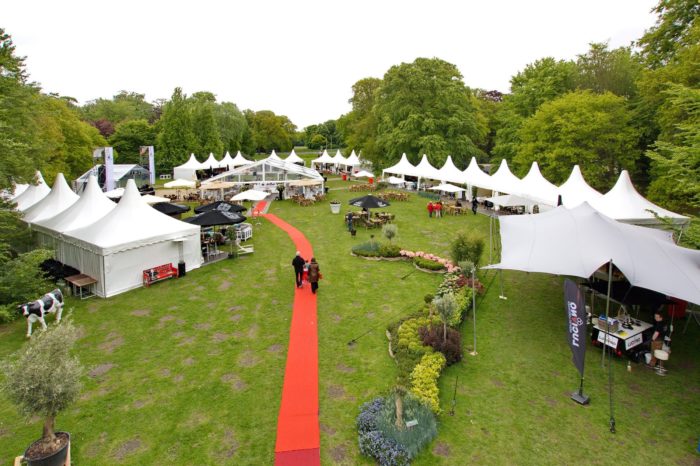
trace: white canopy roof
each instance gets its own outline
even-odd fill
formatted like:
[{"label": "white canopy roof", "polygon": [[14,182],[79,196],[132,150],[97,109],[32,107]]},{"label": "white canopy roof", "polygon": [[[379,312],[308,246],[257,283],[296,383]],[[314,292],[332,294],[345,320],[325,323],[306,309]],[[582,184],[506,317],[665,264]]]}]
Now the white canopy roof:
[{"label": "white canopy roof", "polygon": [[346,163],[346,159],[341,153],[339,149],[338,149],[333,157],[331,157],[333,163],[337,165],[345,165]]},{"label": "white canopy roof", "polygon": [[495,191],[502,193],[516,194],[521,192],[521,181],[517,176],[513,175],[508,166],[506,159],[502,159],[501,163],[497,171],[490,178],[490,188]]},{"label": "white canopy roof", "polygon": [[397,184],[402,184],[406,181],[404,179],[395,177],[393,176],[389,176],[388,181],[390,184],[399,185]]},{"label": "white canopy roof", "polygon": [[409,162],[405,153],[403,153],[398,163],[382,171],[382,178],[386,172],[387,173],[404,176],[406,175],[413,176],[417,176],[417,171],[415,166]]},{"label": "white canopy roof", "polygon": [[177,179],[172,181],[164,183],[164,188],[196,188],[196,181],[180,179]]},{"label": "white canopy roof", "polygon": [[214,157],[213,153],[210,153],[209,156],[206,161],[202,163],[203,168],[206,169],[212,169],[219,168],[220,166],[220,162]]},{"label": "white canopy roof", "polygon": [[495,205],[503,207],[510,207],[521,206],[530,207],[536,203],[530,199],[522,197],[517,195],[511,194],[505,194],[487,198],[485,200],[494,204]]},{"label": "white canopy roof", "polygon": [[444,183],[433,187],[427,188],[433,190],[446,192],[453,193],[467,191],[463,188],[462,188],[455,186],[451,184]]},{"label": "white canopy roof", "polygon": [[558,190],[557,186],[545,179],[541,173],[537,162],[533,162],[529,172],[520,182],[520,194],[525,197],[535,201],[534,204],[541,203],[547,204],[551,206],[556,206],[558,198]]},{"label": "white canopy roof", "polygon": [[289,155],[286,159],[283,159],[287,162],[294,163],[305,163],[305,161],[295,153],[294,149],[293,148],[291,152]]},{"label": "white canopy roof", "polygon": [[236,167],[250,164],[253,162],[249,160],[244,158],[240,151],[239,150],[233,160],[233,164],[232,164],[231,168],[235,168]]},{"label": "white canopy roof", "polygon": [[48,195],[51,190],[45,182],[41,174],[38,170],[35,175],[35,184],[30,185],[24,192],[12,200],[17,204],[17,210],[24,211]]},{"label": "white canopy roof", "polygon": [[130,179],[127,183],[124,195],[115,208],[100,220],[87,226],[68,231],[64,234],[64,238],[69,242],[76,244],[97,254],[105,255],[136,248],[150,244],[181,239],[200,231],[200,227],[186,223],[168,216],[152,208],[141,198],[134,181]]},{"label": "white canopy roof", "polygon": [[558,189],[558,195],[562,196],[563,205],[568,208],[573,208],[585,202],[593,205],[596,199],[602,197],[602,194],[590,186],[585,180],[580,169],[579,165],[575,165],[569,177]]},{"label": "white canopy roof", "polygon": [[[362,170],[352,175],[355,177],[364,177],[373,178],[374,176],[375,175],[370,172],[365,170]],[[404,181],[402,180],[401,180],[402,182]]]},{"label": "white canopy roof", "polygon": [[350,155],[347,159],[344,164],[347,166],[351,166],[352,167],[361,165],[361,163],[357,155],[356,155],[354,150],[353,149]]},{"label": "white canopy roof", "polygon": [[[268,158],[256,161],[248,164],[220,174],[208,179],[204,183],[210,183],[214,181],[236,181],[236,177],[249,174],[252,171],[275,173],[283,172],[283,173],[323,180],[323,177],[314,169],[285,161],[278,158],[274,159]],[[285,180],[274,179],[265,181],[271,181],[282,182]],[[264,180],[259,180],[256,182],[261,182]]]},{"label": "white canopy roof", "polygon": [[94,175],[90,175],[86,187],[78,200],[65,210],[58,215],[45,219],[33,222],[33,228],[40,231],[59,233],[87,226],[99,220],[115,208],[117,204],[110,200],[101,190]]},{"label": "white canopy roof", "polygon": [[162,202],[170,203],[171,199],[159,196],[148,194],[146,194],[141,196],[143,201],[150,205],[152,205],[158,203],[164,203]]},{"label": "white canopy roof", "polygon": [[463,178],[468,185],[480,187],[487,189],[490,189],[491,183],[491,179],[490,175],[486,174],[478,165],[475,157],[472,157],[468,166],[463,173]]},{"label": "white canopy roof", "polygon": [[315,164],[330,164],[334,163],[333,158],[329,156],[328,152],[325,149],[320,157],[313,160],[312,161],[312,166]]},{"label": "white canopy roof", "polygon": [[438,170],[430,164],[426,154],[423,155],[420,162],[416,167],[416,172],[418,177],[422,178],[426,178],[436,180],[440,180],[440,174]]},{"label": "white canopy roof", "polygon": [[273,149],[269,157],[268,158],[270,159],[281,160],[279,156],[277,156],[277,155],[274,149]]},{"label": "white canopy roof", "polygon": [[241,201],[245,200],[256,201],[264,200],[269,194],[263,191],[251,189],[252,190],[247,190],[237,194],[230,199],[236,201]]},{"label": "white canopy roof", "polygon": [[448,155],[446,160],[443,166],[438,170],[440,179],[441,181],[445,182],[460,183],[458,184],[464,183],[464,176],[463,172],[456,167],[453,162],[451,155]]},{"label": "white canopy roof", "polygon": [[671,296],[700,304],[700,251],[679,247],[663,239],[651,229],[617,222],[596,211],[585,202],[572,210],[562,206],[539,215],[507,216],[499,218],[502,243],[502,263],[486,267],[575,276],[587,278],[611,260],[632,285],[649,289]]},{"label": "white canopy roof", "polygon": [[196,158],[194,154],[192,153],[189,158],[188,161],[181,165],[174,167],[175,168],[183,168],[199,170],[204,168],[204,164],[199,162]]},{"label": "white canopy roof", "polygon": [[592,202],[592,206],[599,211],[609,217],[626,223],[641,224],[658,224],[660,223],[652,213],[647,210],[651,210],[661,217],[669,217],[674,224],[684,224],[688,222],[689,218],[675,213],[665,209],[649,201],[639,194],[632,184],[629,174],[627,170],[623,170],[617,182],[609,192]]},{"label": "white canopy roof", "polygon": [[233,159],[228,151],[227,151],[225,155],[219,163],[219,167],[222,168],[226,168],[230,169],[234,167],[233,162],[234,164],[234,159]]},{"label": "white canopy roof", "polygon": [[24,192],[30,185],[28,184],[14,184],[12,192],[10,199],[14,199],[16,198]]},{"label": "white canopy roof", "polygon": [[50,193],[38,202],[24,211],[23,219],[28,223],[33,223],[37,221],[49,218],[59,214],[68,208],[79,199],[79,196],[72,191],[68,185],[62,173],[58,173]]}]

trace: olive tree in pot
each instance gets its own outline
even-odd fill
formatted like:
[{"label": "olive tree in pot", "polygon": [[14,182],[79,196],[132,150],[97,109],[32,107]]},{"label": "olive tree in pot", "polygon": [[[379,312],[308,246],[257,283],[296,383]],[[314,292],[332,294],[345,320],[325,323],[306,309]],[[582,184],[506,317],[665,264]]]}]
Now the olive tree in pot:
[{"label": "olive tree in pot", "polygon": [[30,417],[36,415],[43,417],[44,421],[42,437],[30,445],[24,453],[24,460],[30,465],[64,465],[71,436],[66,432],[54,432],[55,417],[75,400],[80,392],[83,369],[77,358],[71,355],[71,351],[77,338],[76,328],[68,321],[64,320],[60,325],[54,326],[36,336],[23,348],[1,363],[1,368],[5,378],[0,387],[10,400],[16,404],[20,412]]}]

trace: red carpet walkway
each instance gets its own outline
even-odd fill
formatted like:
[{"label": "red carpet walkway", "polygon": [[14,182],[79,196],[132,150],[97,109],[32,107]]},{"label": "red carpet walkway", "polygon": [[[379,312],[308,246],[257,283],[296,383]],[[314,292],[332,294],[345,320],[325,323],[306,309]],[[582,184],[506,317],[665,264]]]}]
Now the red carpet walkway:
[{"label": "red carpet walkway", "polygon": [[[318,360],[316,295],[312,294],[308,283],[301,289],[295,288],[295,294],[281,404],[278,419],[275,459],[275,466],[313,466],[320,465],[320,448],[318,410]],[[309,260],[313,255],[311,245],[301,232],[272,214],[262,214],[267,220],[287,232],[304,259]],[[289,286],[293,286],[293,273],[290,254]],[[265,205],[257,204],[256,210],[263,211]]]}]

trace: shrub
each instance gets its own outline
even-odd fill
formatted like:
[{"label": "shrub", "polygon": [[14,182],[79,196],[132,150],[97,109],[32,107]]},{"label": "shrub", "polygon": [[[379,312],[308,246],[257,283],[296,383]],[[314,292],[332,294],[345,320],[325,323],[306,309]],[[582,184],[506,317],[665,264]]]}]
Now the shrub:
[{"label": "shrub", "polygon": [[379,256],[379,250],[380,246],[378,242],[374,241],[367,241],[353,246],[351,250],[355,254],[359,256],[370,257],[375,257]]},{"label": "shrub", "polygon": [[385,237],[391,242],[392,239],[396,236],[398,231],[398,227],[394,224],[386,224],[382,226],[382,232]]},{"label": "shrub", "polygon": [[432,302],[434,298],[434,294],[431,294],[429,293],[424,296],[424,302],[427,304],[433,303]]},{"label": "shrub", "polygon": [[392,244],[381,244],[379,247],[378,252],[381,257],[388,257],[392,258],[396,257],[400,257],[400,252],[401,248],[399,246]]},{"label": "shrub", "polygon": [[460,279],[460,277],[464,277],[458,272],[454,272],[445,274],[443,280],[439,286],[436,292],[436,296],[442,296],[450,293],[454,293],[464,286],[465,281]]},{"label": "shrub", "polygon": [[419,257],[414,257],[414,262],[418,267],[423,269],[436,271],[445,269],[445,265],[438,262],[426,259]]},{"label": "shrub", "polygon": [[362,405],[360,414],[357,419],[358,437],[359,447],[362,454],[377,459],[380,465],[409,465],[408,453],[394,440],[386,437],[378,428],[378,420],[386,403],[384,398],[380,397]]},{"label": "shrub", "polygon": [[442,330],[439,326],[431,325],[433,326],[420,328],[419,331],[423,344],[430,347],[444,355],[448,366],[462,360],[461,333],[455,329],[447,328],[447,339],[443,340]]},{"label": "shrub", "polygon": [[397,416],[396,411],[395,394],[389,396],[385,402],[376,420],[377,430],[383,433],[386,438],[394,441],[406,451],[408,459],[414,458],[426,444],[432,440],[437,434],[436,420],[432,410],[411,393],[405,393],[402,397],[403,414],[402,416],[404,423],[411,420],[416,420],[419,424],[409,428],[397,429],[395,421]]},{"label": "shrub", "polygon": [[484,239],[482,236],[471,233],[472,234],[459,233],[453,241],[451,245],[451,257],[454,263],[458,264],[463,261],[470,261],[478,267],[485,245]]},{"label": "shrub", "polygon": [[[51,289],[53,285],[45,278],[45,274],[39,266],[53,254],[49,250],[38,249],[27,253],[21,254],[16,258],[5,263],[0,270],[0,303],[7,304],[19,304],[35,300]],[[8,316],[3,313],[6,319],[13,320],[22,314],[10,312]]]},{"label": "shrub", "polygon": [[441,297],[436,297],[433,303],[443,323],[444,339],[446,339],[447,325],[455,321],[459,322],[461,319],[457,314],[457,302],[453,293],[449,293]]},{"label": "shrub", "polygon": [[378,397],[373,400],[365,403],[361,405],[360,412],[356,421],[359,434],[360,433],[365,433],[377,429],[376,419],[384,404],[384,398]]},{"label": "shrub", "polygon": [[398,349],[404,349],[410,352],[418,354],[423,354],[431,349],[427,347],[423,346],[418,330],[420,327],[424,327],[431,324],[431,318],[426,316],[422,316],[407,320],[400,325],[398,329]]},{"label": "shrub", "polygon": [[444,355],[439,352],[434,352],[423,356],[419,364],[414,369],[410,376],[411,382],[411,392],[428,405],[435,414],[440,414],[439,399],[439,390],[437,384],[437,380],[443,367],[445,366],[446,360]]}]

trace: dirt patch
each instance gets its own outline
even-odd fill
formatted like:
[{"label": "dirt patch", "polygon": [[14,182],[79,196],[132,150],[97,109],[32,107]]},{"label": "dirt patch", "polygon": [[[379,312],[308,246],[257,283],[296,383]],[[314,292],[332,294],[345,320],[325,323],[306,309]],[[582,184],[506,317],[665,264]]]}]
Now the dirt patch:
[{"label": "dirt patch", "polygon": [[636,383],[629,383],[628,386],[629,390],[633,392],[638,394],[643,392],[644,391],[641,385],[640,385]]},{"label": "dirt patch", "polygon": [[187,346],[193,344],[196,340],[196,338],[194,337],[186,337],[188,338],[184,338],[178,345],[179,346]]},{"label": "dirt patch", "polygon": [[640,414],[640,416],[646,419],[650,419],[651,417],[650,413],[646,411],[641,411]]},{"label": "dirt patch", "polygon": [[223,280],[219,285],[217,289],[219,291],[227,291],[233,284],[233,283],[227,280]]},{"label": "dirt patch", "polygon": [[335,446],[331,449],[330,454],[336,464],[340,463],[345,461],[347,457],[347,448],[345,444],[341,444]]},{"label": "dirt patch", "polygon": [[274,299],[272,299],[271,302],[272,305],[277,305],[279,304],[278,300]]},{"label": "dirt patch", "polygon": [[97,312],[100,308],[99,305],[92,304],[90,305],[89,305],[87,310],[88,310],[89,313],[93,313]]},{"label": "dirt patch", "polygon": [[200,292],[205,290],[206,288],[206,287],[202,285],[199,285],[195,287],[195,291],[196,291]]},{"label": "dirt patch", "polygon": [[320,423],[320,429],[324,434],[333,435],[336,433],[336,430],[330,426],[324,423]]},{"label": "dirt patch", "polygon": [[182,374],[178,374],[173,378],[174,382],[179,383],[180,383],[184,380],[184,376]]},{"label": "dirt patch", "polygon": [[116,460],[121,461],[126,457],[132,454],[138,450],[142,447],[142,442],[137,438],[126,441],[120,445],[116,450],[113,455]]},{"label": "dirt patch", "polygon": [[179,309],[179,306],[175,305],[173,306],[171,306],[167,309],[170,311],[175,311]]},{"label": "dirt patch", "polygon": [[443,442],[437,442],[434,447],[433,449],[433,453],[437,456],[445,457],[449,457],[451,456],[451,452],[448,444],[447,444]]},{"label": "dirt patch", "polygon": [[139,409],[148,404],[148,400],[135,400],[132,405],[134,409]]},{"label": "dirt patch", "polygon": [[557,406],[558,405],[558,401],[548,396],[547,395],[544,399],[545,402],[548,406],[553,408]]},{"label": "dirt patch", "polygon": [[260,363],[260,357],[254,352],[250,350],[246,350],[239,356],[237,360],[237,364],[242,367],[253,367]]},{"label": "dirt patch", "polygon": [[247,338],[251,339],[255,339],[256,338],[258,334],[259,328],[258,324],[254,324],[248,329],[247,334]]},{"label": "dirt patch", "polygon": [[352,373],[356,372],[356,369],[352,367],[347,366],[341,363],[336,366],[336,368],[337,370],[344,373]]},{"label": "dirt patch", "polygon": [[88,376],[92,378],[97,378],[105,374],[114,367],[114,364],[110,363],[106,363],[104,364],[98,365],[88,372]]},{"label": "dirt patch", "polygon": [[186,322],[182,319],[177,319],[176,322],[177,325],[184,325],[185,323]]},{"label": "dirt patch", "polygon": [[242,317],[242,315],[238,314],[234,314],[228,319],[233,322],[238,322]]},{"label": "dirt patch", "polygon": [[238,449],[239,445],[235,438],[234,432],[229,430],[225,432],[225,433],[220,444],[222,448],[219,451],[218,455],[221,460],[230,460],[234,456]]},{"label": "dirt patch", "polygon": [[340,315],[336,314],[335,314],[331,316],[332,320],[337,324],[341,322],[342,318]]},{"label": "dirt patch", "polygon": [[10,433],[11,432],[7,429],[0,428],[0,437],[4,437],[9,435]]},{"label": "dirt patch", "polygon": [[211,329],[212,325],[209,323],[199,323],[194,325],[195,329],[200,330],[207,330]]},{"label": "dirt patch", "polygon": [[341,399],[345,398],[346,394],[345,390],[342,386],[334,385],[330,385],[327,391],[328,395],[331,399]]},{"label": "dirt patch", "polygon": [[233,312],[244,309],[243,308],[243,306],[239,305],[236,305],[229,307],[228,311]]},{"label": "dirt patch", "polygon": [[111,333],[107,335],[104,342],[100,344],[98,348],[105,353],[110,354],[114,352],[114,350],[118,348],[124,344],[124,340],[123,337],[115,332],[111,332]]},{"label": "dirt patch", "polygon": [[182,361],[182,364],[185,366],[190,366],[194,364],[194,359],[190,357],[189,357]]},{"label": "dirt patch", "polygon": [[165,368],[160,371],[160,375],[164,377],[169,377],[171,374],[171,370],[167,368]]},{"label": "dirt patch", "polygon": [[212,337],[213,340],[218,343],[218,342],[222,342],[227,340],[232,337],[231,336],[231,335],[224,333],[220,332],[216,332]]},{"label": "dirt patch", "polygon": [[374,318],[375,317],[375,313],[371,312],[369,312],[365,314],[366,319],[370,320]]},{"label": "dirt patch", "polygon": [[505,387],[505,385],[502,381],[498,379],[492,378],[491,381],[496,387],[503,388]]},{"label": "dirt patch", "polygon": [[99,455],[102,448],[106,442],[107,438],[107,432],[102,432],[99,436],[98,440],[89,444],[84,450],[85,456],[92,458],[96,457]]},{"label": "dirt patch", "polygon": [[559,371],[555,370],[551,372],[554,377],[560,377],[561,373]]},{"label": "dirt patch", "polygon": [[240,391],[246,389],[247,385],[237,374],[231,373],[226,374],[222,375],[220,380],[224,383],[229,385],[235,391]]},{"label": "dirt patch", "polygon": [[176,319],[176,317],[172,315],[165,315],[159,319],[159,323],[156,327],[156,328],[160,329],[164,327],[166,323],[172,321]]},{"label": "dirt patch", "polygon": [[269,352],[272,353],[279,353],[284,349],[283,345],[279,344],[274,344],[267,348],[268,353]]},{"label": "dirt patch", "polygon": [[210,310],[211,310],[215,308],[217,304],[214,302],[209,302],[206,304],[206,308]]},{"label": "dirt patch", "polygon": [[172,334],[173,338],[179,339],[182,338],[186,337],[188,335],[184,332],[182,331],[178,331]]},{"label": "dirt patch", "polygon": [[183,423],[183,427],[190,429],[194,429],[198,427],[202,426],[210,422],[210,418],[206,414],[199,412],[195,412],[190,415],[190,417]]},{"label": "dirt patch", "polygon": [[139,317],[148,316],[149,316],[151,311],[146,309],[144,310],[135,310],[131,312],[131,315]]}]

